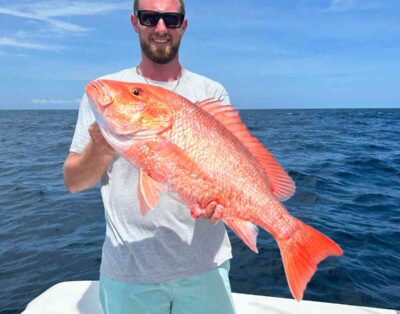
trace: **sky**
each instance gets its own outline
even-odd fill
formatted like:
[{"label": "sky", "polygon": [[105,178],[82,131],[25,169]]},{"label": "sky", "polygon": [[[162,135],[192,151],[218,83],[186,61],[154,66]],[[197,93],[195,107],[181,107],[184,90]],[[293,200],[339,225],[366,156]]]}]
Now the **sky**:
[{"label": "sky", "polygon": [[[185,68],[209,77],[223,84],[229,93],[232,102],[238,109],[349,108],[400,108],[400,0],[223,0],[186,0],[186,8],[189,25],[181,44],[180,57],[181,63]],[[103,75],[136,66],[140,61],[140,49],[137,37],[130,24],[132,1],[90,0],[71,1],[63,0],[42,0],[36,1],[12,0],[0,0],[0,109],[77,109],[85,86],[89,81]]]}]

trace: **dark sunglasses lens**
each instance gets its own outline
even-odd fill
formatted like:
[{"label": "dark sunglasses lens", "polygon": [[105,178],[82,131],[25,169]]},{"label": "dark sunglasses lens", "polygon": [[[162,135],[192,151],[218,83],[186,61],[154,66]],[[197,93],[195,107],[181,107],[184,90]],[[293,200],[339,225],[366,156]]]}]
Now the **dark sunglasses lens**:
[{"label": "dark sunglasses lens", "polygon": [[163,19],[165,23],[166,26],[170,28],[178,28],[181,26],[183,19],[181,14],[168,13],[163,15]]},{"label": "dark sunglasses lens", "polygon": [[139,17],[141,24],[147,26],[153,26],[157,25],[158,22],[160,17],[158,13],[148,12],[140,12]]},{"label": "dark sunglasses lens", "polygon": [[165,24],[168,28],[180,28],[184,19],[184,14],[180,13],[161,13],[153,11],[139,10],[138,9],[137,15],[139,18],[140,23],[145,26],[152,27],[156,26],[160,18],[162,18]]}]

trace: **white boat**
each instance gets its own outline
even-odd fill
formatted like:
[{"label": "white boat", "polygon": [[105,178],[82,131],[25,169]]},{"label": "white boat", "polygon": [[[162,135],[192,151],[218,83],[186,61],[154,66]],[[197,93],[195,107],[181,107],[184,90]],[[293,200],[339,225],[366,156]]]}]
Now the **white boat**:
[{"label": "white boat", "polygon": [[[30,302],[22,314],[103,314],[98,297],[99,285],[98,281],[71,281],[56,284]],[[376,308],[310,301],[304,301],[298,302],[292,299],[281,298],[233,293],[234,300],[238,314],[293,314],[291,313],[305,314],[400,314],[400,311]]]}]

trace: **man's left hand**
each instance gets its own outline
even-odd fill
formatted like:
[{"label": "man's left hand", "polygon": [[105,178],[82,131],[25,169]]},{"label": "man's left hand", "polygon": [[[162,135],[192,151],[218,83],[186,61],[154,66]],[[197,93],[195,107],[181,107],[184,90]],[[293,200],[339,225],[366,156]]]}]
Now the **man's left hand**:
[{"label": "man's left hand", "polygon": [[205,209],[201,209],[199,206],[195,206],[195,208],[191,208],[191,213],[192,217],[197,219],[201,216],[202,216],[207,219],[208,219],[211,224],[217,224],[222,217],[223,216],[224,208],[223,206],[214,201],[211,201]]}]

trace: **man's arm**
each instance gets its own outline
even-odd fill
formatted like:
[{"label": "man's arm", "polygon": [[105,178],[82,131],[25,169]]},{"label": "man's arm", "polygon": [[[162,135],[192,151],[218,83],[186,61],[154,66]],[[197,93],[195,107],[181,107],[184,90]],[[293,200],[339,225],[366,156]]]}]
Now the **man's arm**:
[{"label": "man's arm", "polygon": [[101,178],[115,154],[114,150],[106,141],[102,135],[96,123],[93,123],[89,128],[89,132],[91,137],[91,141],[87,145],[81,153],[70,153],[64,163],[64,183],[68,190],[72,193],[78,192],[93,187]]}]

